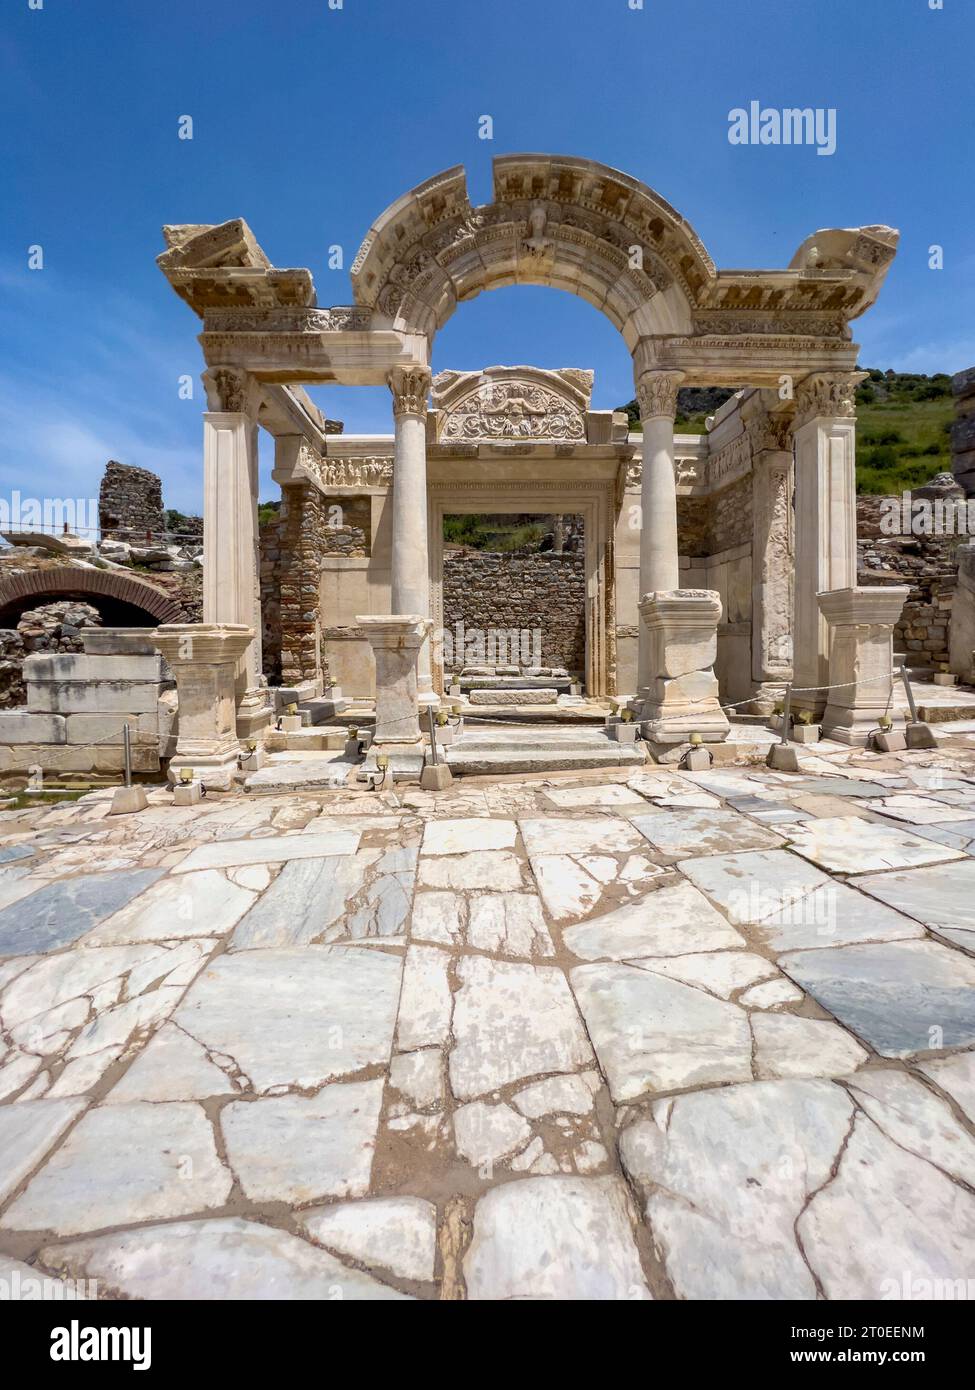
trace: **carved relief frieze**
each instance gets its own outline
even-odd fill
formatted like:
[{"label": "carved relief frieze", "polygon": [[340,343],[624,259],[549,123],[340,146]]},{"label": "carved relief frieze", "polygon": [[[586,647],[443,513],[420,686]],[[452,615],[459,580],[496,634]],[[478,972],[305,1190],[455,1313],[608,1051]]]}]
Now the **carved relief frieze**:
[{"label": "carved relief frieze", "polygon": [[707,467],[708,481],[711,492],[726,486],[744,476],[750,471],[752,464],[752,447],[748,432],[743,432],[723,448],[709,458]]},{"label": "carved relief frieze", "polygon": [[564,395],[529,380],[513,380],[493,381],[484,377],[478,387],[441,413],[439,436],[441,442],[482,440],[585,441],[585,414]]},{"label": "carved relief frieze", "polygon": [[345,458],[339,457],[324,457],[316,454],[306,460],[304,447],[299,458],[316,482],[325,490],[336,488],[365,489],[387,487],[391,484],[393,476],[393,459],[388,457]]}]

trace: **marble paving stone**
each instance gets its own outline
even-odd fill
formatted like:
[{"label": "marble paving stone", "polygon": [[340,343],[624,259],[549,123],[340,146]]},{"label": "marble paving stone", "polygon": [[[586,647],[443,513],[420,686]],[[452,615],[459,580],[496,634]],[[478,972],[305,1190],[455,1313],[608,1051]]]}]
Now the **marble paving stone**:
[{"label": "marble paving stone", "polygon": [[172,1022],[164,1022],[105,1098],[104,1104],[118,1104],[134,1101],[166,1101],[197,1100],[232,1093],[238,1089],[231,1075],[210,1059],[204,1049]]},{"label": "marble paving stone", "polygon": [[173,1021],[209,1050],[231,1057],[258,1093],[280,1086],[317,1088],[325,1082],[375,1064],[386,1064],[390,1055],[403,960],[397,955],[348,947],[330,946],[240,953],[218,957],[197,980],[177,1010]]},{"label": "marble paving stone", "polygon": [[894,1069],[864,1071],[848,1080],[848,1087],[857,1102],[886,1136],[901,1148],[911,1152],[933,1164],[951,1176],[975,1188],[975,1140],[954,1116],[949,1106],[916,1077]]},{"label": "marble paving stone", "polygon": [[463,1263],[469,1299],[474,1300],[645,1300],[650,1298],[633,1233],[633,1218],[625,1185],[616,1177],[578,1178],[561,1176],[529,1178],[497,1186],[479,1200],[474,1214],[473,1237]]},{"label": "marble paving stone", "polygon": [[355,854],[360,838],[360,831],[345,830],[327,834],[311,834],[304,832],[251,839],[218,841],[196,847],[176,868],[174,872],[183,873],[204,868],[226,868],[232,866],[284,862],[299,859],[314,859]]},{"label": "marble paving stone", "polygon": [[975,1051],[918,1063],[918,1069],[951,1097],[970,1121],[975,1122]]},{"label": "marble paving stone", "polygon": [[521,866],[516,856],[509,851],[477,851],[465,854],[420,859],[417,883],[418,887],[446,889],[457,891],[483,889],[498,892],[518,891],[522,887]]},{"label": "marble paving stone", "polygon": [[742,1006],[752,1009],[769,1010],[801,1002],[803,993],[783,977],[755,985],[740,995],[738,1001]]},{"label": "marble paving stone", "polygon": [[36,1099],[0,1108],[0,1201],[6,1200],[36,1166],[85,1107],[85,1102],[77,1099],[62,1099],[58,1100]]},{"label": "marble paving stone", "polygon": [[50,1230],[65,1236],[117,1225],[179,1216],[223,1205],[231,1191],[232,1178],[217,1156],[213,1130],[201,1106],[192,1103],[158,1104],[136,1103],[89,1110],[6,1212],[0,1224],[9,1229]]},{"label": "marble paving stone", "polygon": [[685,811],[630,818],[630,823],[640,830],[657,849],[669,855],[711,855],[748,850],[776,849],[783,841],[779,834],[757,826],[743,816],[731,811]]},{"label": "marble paving stone", "polygon": [[97,1288],[84,1280],[63,1281],[44,1272],[44,1270],[10,1258],[0,1254],[0,1288],[4,1289],[3,1299],[13,1301],[94,1301],[97,1297]]},{"label": "marble paving stone", "polygon": [[87,947],[145,941],[157,941],[187,937],[218,936],[231,929],[255,901],[255,894],[232,882],[217,870],[205,870],[176,878],[168,877],[155,884],[105,921],[86,936],[83,944]]},{"label": "marble paving stone", "polygon": [[29,867],[21,865],[15,865],[0,872],[0,910],[23,899],[45,884],[46,880],[34,875]]},{"label": "marble paving stone", "polygon": [[583,818],[521,818],[518,822],[529,857],[549,855],[613,855],[640,849],[645,843],[641,835],[629,822],[618,817],[603,816]]},{"label": "marble paving stone", "polygon": [[608,959],[623,960],[646,956],[673,956],[744,945],[744,939],[711,905],[703,895],[689,883],[681,882],[671,887],[662,887],[638,900],[564,931],[563,942],[577,957],[586,960]]},{"label": "marble paving stone", "polygon": [[294,860],[285,864],[273,883],[240,922],[232,941],[233,950],[329,943],[342,939],[382,938],[404,934],[411,901],[417,854],[413,849],[365,849],[352,856]]},{"label": "marble paving stone", "polygon": [[934,798],[915,795],[898,794],[864,802],[865,808],[894,819],[914,825],[947,824],[963,822],[971,818],[971,807],[961,808],[947,804]]},{"label": "marble paving stone", "polygon": [[854,1071],[868,1059],[868,1053],[838,1026],[828,1021],[776,1013],[754,1013],[750,1019],[755,1042],[755,1075],[762,1080],[786,1078],[843,1076]]},{"label": "marble paving stone", "polygon": [[765,943],[775,951],[811,949],[872,941],[909,939],[923,936],[923,929],[910,918],[840,882],[829,881],[761,920],[757,928]]},{"label": "marble paving stone", "polygon": [[412,1052],[396,1054],[391,1061],[389,1075],[390,1085],[408,1099],[411,1105],[421,1110],[440,1105],[444,1097],[444,1058],[439,1048],[425,1048]]},{"label": "marble paving stone", "polygon": [[0,910],[0,955],[12,955],[30,952],[52,951],[71,943],[112,915],[161,877],[161,869],[143,868],[107,873],[84,874],[49,883],[28,896]]},{"label": "marble paving stone", "polygon": [[435,1266],[437,1211],[431,1203],[419,1198],[407,1197],[378,1198],[337,1204],[301,1214],[300,1224],[316,1242],[364,1264],[379,1267],[402,1279],[426,1282],[433,1279]]},{"label": "marble paving stone", "polygon": [[454,1002],[453,1028],[455,1043],[449,1058],[449,1075],[454,1096],[464,1100],[474,1099],[514,1081],[548,1073],[563,1073],[592,1063],[592,1052],[564,975],[557,968],[497,961],[481,956],[463,957],[455,966],[461,985]]},{"label": "marble paving stone", "polygon": [[629,853],[623,861],[609,854],[588,853],[575,855],[546,854],[531,857],[531,868],[547,914],[558,921],[577,919],[598,908],[608,896],[609,902],[617,903],[621,892],[633,896],[643,892],[655,880],[665,875],[667,871],[653,862],[646,853]]},{"label": "marble paving stone", "polygon": [[637,792],[622,784],[611,784],[603,786],[590,786],[564,789],[546,788],[543,793],[543,798],[557,808],[566,809],[587,809],[592,807],[643,806],[645,801]]},{"label": "marble paving stone", "polygon": [[21,844],[6,844],[0,846],[0,864],[6,864],[19,859],[32,857],[36,852],[33,846]]},{"label": "marble paving stone", "polygon": [[726,1000],[738,991],[778,974],[776,966],[762,957],[745,951],[723,950],[722,951],[683,955],[673,959],[650,958],[631,960],[630,964],[704,990]]},{"label": "marble paving stone", "polygon": [[959,945],[975,951],[975,861],[969,859],[955,864],[874,875],[850,881],[864,892],[915,918],[933,931]]},{"label": "marble paving stone", "polygon": [[516,821],[475,817],[470,819],[447,819],[428,822],[425,829],[421,853],[425,855],[447,855],[481,851],[493,851],[509,849],[514,845],[517,834]]},{"label": "marble paving stone", "polygon": [[857,1116],[834,1178],[814,1196],[795,1225],[810,1264],[817,1273],[827,1299],[902,1298],[905,1272],[913,1286],[916,1281],[946,1281],[953,1290],[957,1279],[970,1273],[972,1248],[975,1241],[975,1198],[929,1163],[898,1146],[863,1114]]},{"label": "marble paving stone", "polygon": [[732,922],[740,924],[759,923],[797,902],[815,889],[828,888],[833,881],[824,873],[785,850],[749,852],[684,859],[679,863],[679,872],[727,912]]},{"label": "marble paving stone", "polygon": [[113,1234],[44,1249],[42,1262],[75,1277],[96,1277],[100,1288],[130,1299],[279,1301],[392,1300],[407,1297],[301,1239],[266,1225],[237,1218],[179,1222]]},{"label": "marble paving stone", "polygon": [[786,831],[792,849],[830,872],[854,874],[893,868],[907,868],[964,858],[961,852],[893,827],[869,822],[852,816],[811,820]]},{"label": "marble paving stone", "polygon": [[570,979],[614,1100],[619,1104],[650,1092],[660,1092],[694,1086],[751,1079],[752,1042],[746,1013],[733,1004],[685,984],[623,964],[599,964],[577,967],[570,972]]},{"label": "marble paving stone", "polygon": [[396,1035],[398,1050],[405,1051],[442,1044],[449,1036],[453,1006],[453,1000],[447,971],[450,959],[447,953],[433,946],[411,945],[406,953]]},{"label": "marble paving stone", "polygon": [[525,893],[498,894],[471,894],[468,906],[467,941],[469,945],[478,949],[503,955],[527,958],[550,956],[554,954],[554,946],[543,918],[538,896]]},{"label": "marble paving stone", "polygon": [[536,1119],[553,1114],[585,1115],[591,1113],[594,1103],[594,1091],[599,1087],[598,1073],[591,1072],[583,1074],[549,1078],[533,1084],[518,1092],[513,1098],[512,1103],[521,1114],[530,1119]]},{"label": "marble paving stone", "polygon": [[884,1056],[906,1057],[920,1051],[969,1046],[975,1041],[975,963],[959,952],[927,940],[852,945],[833,949],[791,952],[780,958],[779,965],[840,1022]]},{"label": "marble paving stone", "polygon": [[487,1104],[478,1101],[457,1107],[453,1114],[454,1140],[458,1154],[474,1167],[490,1166],[524,1147],[531,1137],[531,1129],[525,1119],[507,1104]]},{"label": "marble paving stone", "polygon": [[448,944],[464,940],[467,912],[467,902],[463,894],[451,891],[417,892],[414,900],[409,932],[413,939]]},{"label": "marble paving stone", "polygon": [[374,1080],[325,1086],[314,1096],[289,1095],[250,1101],[236,1101],[222,1109],[220,1121],[226,1144],[228,1160],[250,1200],[299,1204],[326,1197],[358,1197],[368,1192],[384,1084],[381,1078]]},{"label": "marble paving stone", "polygon": [[658,1101],[650,1118],[633,1123],[620,1137],[620,1155],[625,1168],[646,1199],[646,1217],[678,1298],[698,1300],[816,1299],[816,1282],[796,1243],[795,1222],[811,1195],[827,1183],[851,1126],[854,1106],[846,1092],[829,1082],[784,1080],[741,1085]]}]

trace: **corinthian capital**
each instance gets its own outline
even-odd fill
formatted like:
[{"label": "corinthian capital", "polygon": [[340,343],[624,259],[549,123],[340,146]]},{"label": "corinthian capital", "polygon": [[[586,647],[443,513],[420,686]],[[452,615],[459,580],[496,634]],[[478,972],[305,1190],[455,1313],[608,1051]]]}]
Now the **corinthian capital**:
[{"label": "corinthian capital", "polygon": [[856,414],[855,394],[857,386],[869,375],[864,372],[845,372],[841,373],[815,373],[808,376],[799,383],[795,393],[796,410],[794,425],[796,429],[819,417],[834,418],[854,418]]},{"label": "corinthian capital", "polygon": [[646,371],[640,375],[635,388],[640,409],[641,420],[645,421],[657,417],[668,417],[673,421],[677,410],[678,391],[684,379],[684,373],[677,371]]},{"label": "corinthian capital", "polygon": [[260,404],[260,386],[247,371],[235,367],[215,366],[207,369],[203,374],[203,381],[206,393],[208,409],[213,412],[232,413],[244,413],[254,418]]},{"label": "corinthian capital", "polygon": [[394,416],[406,414],[425,415],[427,410],[427,399],[431,386],[432,374],[428,367],[396,367],[387,375],[387,383],[392,394]]},{"label": "corinthian capital", "polygon": [[791,413],[771,413],[762,408],[745,417],[745,424],[754,455],[764,452],[792,452],[792,431],[793,421]]}]

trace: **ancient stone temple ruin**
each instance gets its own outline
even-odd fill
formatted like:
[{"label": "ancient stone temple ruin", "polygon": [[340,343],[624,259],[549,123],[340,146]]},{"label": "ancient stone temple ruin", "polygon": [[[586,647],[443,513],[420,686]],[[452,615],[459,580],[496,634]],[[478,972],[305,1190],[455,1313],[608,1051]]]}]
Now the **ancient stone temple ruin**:
[{"label": "ancient stone temple ruin", "polygon": [[[486,206],[471,206],[463,167],[448,170],[399,197],[370,227],[351,269],[352,304],[320,307],[309,270],[274,267],[245,222],[167,227],[160,269],[201,321],[208,410],[204,416],[206,681],[192,685],[192,649],[176,671],[181,704],[196,690],[232,689],[238,738],[261,741],[286,703],[375,701],[372,755],[383,749],[414,770],[424,757],[425,706],[553,703],[568,716],[581,704],[625,707],[655,757],[671,758],[695,740],[719,746],[729,735],[729,709],[767,715],[792,681],[795,707],[819,719],[830,704],[831,646],[844,670],[889,662],[890,636],[906,591],[857,589],[854,459],[857,355],[850,324],[874,303],[896,250],[898,233],[885,226],[815,231],[784,266],[768,270],[720,270],[688,222],[646,185],[588,159],[513,154],[494,160],[494,197]],[[478,638],[461,652],[444,612],[444,518],[468,515],[570,516],[580,530],[581,670],[489,658]],[[479,371],[430,370],[438,329],[480,291],[514,284],[550,285],[580,296],[607,314],[630,352],[643,431],[630,431],[626,414],[593,409],[591,371],[487,364]],[[283,498],[273,566],[265,566],[264,591],[274,610],[276,695],[265,674],[257,504],[259,428],[274,438],[274,474]],[[302,387],[387,385],[391,432],[372,436],[337,434]],[[735,388],[703,436],[674,433],[681,386]],[[853,691],[853,708],[833,713],[837,737],[856,739],[877,692]],[[212,677],[219,632],[228,633],[222,678]]]}]

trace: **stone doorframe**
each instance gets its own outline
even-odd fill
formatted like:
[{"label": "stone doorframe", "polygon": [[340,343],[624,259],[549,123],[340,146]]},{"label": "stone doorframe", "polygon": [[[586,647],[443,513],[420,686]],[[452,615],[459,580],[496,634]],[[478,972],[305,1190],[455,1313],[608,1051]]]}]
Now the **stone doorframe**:
[{"label": "stone doorframe", "polygon": [[[616,480],[592,482],[500,481],[487,484],[474,481],[435,481],[428,483],[428,521],[430,588],[430,609],[435,633],[443,630],[443,526],[445,515],[523,513],[581,515],[584,525],[586,592],[586,693],[597,699],[617,694],[615,645],[616,615],[614,541]],[[444,694],[442,657],[438,643],[433,648],[433,682],[436,693]]]}]

